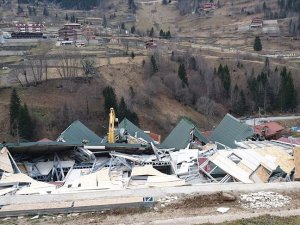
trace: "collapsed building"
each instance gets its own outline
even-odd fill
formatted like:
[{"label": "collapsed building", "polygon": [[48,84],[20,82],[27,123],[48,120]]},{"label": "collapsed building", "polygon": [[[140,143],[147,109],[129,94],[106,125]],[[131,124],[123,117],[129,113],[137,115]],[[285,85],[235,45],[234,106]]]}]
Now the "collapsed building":
[{"label": "collapsed building", "polygon": [[258,139],[254,129],[231,115],[227,114],[217,127],[212,131],[210,137],[205,137],[193,122],[185,118],[181,119],[177,125],[161,144],[157,143],[145,132],[125,118],[119,125],[115,127],[115,117],[110,118],[110,129],[108,135],[104,137],[100,137],[79,121],[74,122],[53,141],[46,139],[38,142],[8,143],[0,145],[0,169],[1,173],[0,186],[0,195],[23,195],[69,193],[82,192],[90,190],[112,190],[191,185],[198,183],[216,183],[237,182],[249,184],[254,183],[279,182],[289,182],[300,179],[298,163],[300,156],[299,151],[295,150],[296,145],[276,141],[262,140]]}]

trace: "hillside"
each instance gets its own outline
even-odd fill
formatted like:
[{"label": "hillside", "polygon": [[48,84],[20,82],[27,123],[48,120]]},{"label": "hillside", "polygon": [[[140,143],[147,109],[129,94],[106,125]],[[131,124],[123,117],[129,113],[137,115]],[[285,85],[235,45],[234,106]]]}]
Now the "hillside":
[{"label": "hillside", "polygon": [[[56,46],[58,37],[43,41],[29,40],[8,40],[6,44],[1,45],[0,65],[9,69],[0,70],[1,101],[0,139],[8,140],[9,114],[8,110],[11,87],[16,87],[23,103],[27,104],[36,123],[35,140],[45,137],[54,138],[74,120],[79,119],[101,135],[105,135],[107,131],[107,116],[103,108],[104,100],[102,92],[107,85],[114,88],[119,102],[123,96],[130,109],[138,114],[141,128],[166,136],[182,116],[188,117],[197,123],[201,130],[211,130],[228,111],[237,116],[245,116],[256,114],[258,107],[264,106],[267,113],[298,112],[300,107],[294,107],[283,110],[273,102],[283,94],[279,91],[281,71],[286,66],[291,75],[295,89],[300,87],[299,71],[300,43],[296,36],[291,36],[290,28],[297,25],[295,2],[290,5],[279,5],[276,0],[268,1],[264,10],[263,1],[237,0],[233,1],[225,0],[218,1],[218,6],[214,11],[204,12],[199,8],[207,1],[180,1],[165,5],[158,2],[147,4],[147,1],[135,0],[136,8],[124,1],[119,0],[105,1],[74,1],[60,0],[40,3],[36,5],[29,1],[20,1],[20,7],[29,14],[29,7],[35,7],[37,15],[17,16],[17,1],[7,2],[0,11],[2,30],[9,32],[14,31],[16,23],[43,22],[47,36],[58,36],[58,31],[66,23],[72,22],[66,16],[75,18],[83,28],[90,27],[96,30],[94,39],[83,48]],[[273,36],[262,29],[248,29],[254,17],[261,17],[267,19],[275,19],[280,30],[279,36]],[[249,86],[249,79],[255,79],[265,71],[271,71],[267,78],[268,84],[262,88],[259,82],[254,93]],[[100,72],[92,78],[83,74],[82,59],[93,60],[95,69]],[[61,73],[67,66],[62,63],[67,61],[74,64],[70,68],[76,72],[75,78],[62,77]],[[260,52],[254,51],[253,46],[256,35],[260,37],[263,48]],[[183,64],[188,86],[182,85],[178,71]],[[218,70],[221,65],[228,68],[230,84]],[[154,49],[146,49],[143,42],[152,39],[158,46]],[[166,39],[160,36],[160,30],[164,32],[170,31],[172,38]],[[154,74],[151,57],[155,58],[158,69]],[[267,95],[263,103],[253,95]],[[35,80],[41,66],[41,79]],[[239,105],[242,101],[245,106],[241,113]],[[42,15],[46,7],[49,15]],[[266,64],[266,57],[270,58],[268,68]],[[245,97],[245,101],[241,100],[241,91]],[[300,101],[299,92],[296,98]],[[107,21],[104,27],[104,17]],[[135,57],[129,57],[133,52]],[[281,16],[284,11],[286,17]],[[23,76],[25,70],[27,77]]]}]

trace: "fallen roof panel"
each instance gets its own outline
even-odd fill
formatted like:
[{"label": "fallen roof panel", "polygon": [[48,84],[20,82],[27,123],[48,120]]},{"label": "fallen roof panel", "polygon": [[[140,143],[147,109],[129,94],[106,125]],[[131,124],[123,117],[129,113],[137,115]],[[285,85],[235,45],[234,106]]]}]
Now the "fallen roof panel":
[{"label": "fallen roof panel", "polygon": [[119,125],[119,128],[124,128],[131,136],[144,139],[145,140],[150,143],[150,142],[154,142],[152,138],[142,130],[126,118],[124,118]]},{"label": "fallen roof panel", "polygon": [[227,114],[220,123],[213,131],[211,136],[211,140],[215,142],[218,142],[222,144],[231,148],[236,148],[237,146],[234,141],[242,141],[253,136],[254,132],[252,128],[246,124],[235,118],[231,115]]},{"label": "fallen roof panel", "polygon": [[180,121],[167,137],[162,143],[161,146],[165,148],[169,148],[182,149],[186,148],[189,143],[190,143],[191,139],[191,132],[193,132],[193,135],[201,141],[205,143],[209,143],[207,139],[198,129],[192,122],[185,118],[182,118]]}]

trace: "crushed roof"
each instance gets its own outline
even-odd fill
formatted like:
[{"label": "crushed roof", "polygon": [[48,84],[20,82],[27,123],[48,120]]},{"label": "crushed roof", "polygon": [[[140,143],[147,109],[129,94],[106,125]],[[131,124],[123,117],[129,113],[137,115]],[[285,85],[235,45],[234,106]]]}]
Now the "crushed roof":
[{"label": "crushed roof", "polygon": [[145,132],[135,125],[130,121],[126,118],[124,118],[119,125],[119,128],[124,128],[131,136],[144,139],[145,140],[150,143],[150,142],[154,142],[153,141],[149,135],[145,133]]},{"label": "crushed roof", "polygon": [[213,131],[211,136],[211,140],[215,142],[218,142],[222,144],[231,148],[233,148],[238,147],[235,145],[235,141],[243,141],[253,136],[254,132],[252,128],[246,124],[237,119],[231,115],[230,114],[226,114],[222,121],[220,123]]},{"label": "crushed roof", "polygon": [[266,128],[266,134],[265,132],[266,137],[272,136],[284,130],[284,127],[283,127],[279,124],[275,122],[269,122],[265,123],[258,125],[255,126],[255,132],[258,134],[262,135],[262,131]]},{"label": "crushed roof", "polygon": [[205,143],[209,143],[207,139],[192,122],[185,118],[182,118],[180,121],[167,137],[162,143],[161,146],[167,148],[169,148],[182,149],[187,147],[191,140],[191,133],[194,129],[194,136],[198,138],[201,141]]},{"label": "crushed roof", "polygon": [[58,141],[63,140],[64,142],[75,143],[82,143],[83,140],[87,140],[89,144],[95,143],[101,143],[102,139],[100,137],[78,120],[74,122],[66,129],[66,130],[61,133],[57,140]]}]

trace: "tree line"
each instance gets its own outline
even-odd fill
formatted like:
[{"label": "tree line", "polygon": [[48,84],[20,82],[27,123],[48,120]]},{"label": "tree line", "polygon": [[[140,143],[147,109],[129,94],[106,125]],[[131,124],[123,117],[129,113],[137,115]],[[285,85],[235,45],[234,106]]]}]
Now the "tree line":
[{"label": "tree line", "polygon": [[49,0],[47,1],[52,2],[61,5],[61,7],[69,9],[72,8],[80,10],[89,10],[97,6],[101,5],[102,2],[106,2],[106,0],[75,0],[77,1],[71,0]]},{"label": "tree line", "polygon": [[[249,74],[248,69],[239,61],[234,65],[221,64],[212,71],[207,65],[206,60],[200,56],[194,55],[190,53],[185,54],[172,52],[170,60],[156,52],[144,64],[147,88],[146,88],[153,98],[156,93],[165,93],[164,88],[168,88],[176,100],[195,109],[209,116],[215,116],[222,115],[228,108],[233,113],[237,115],[242,116],[262,108],[266,111],[278,111],[287,112],[294,111],[297,106],[297,92],[295,88],[292,74],[286,67],[271,69],[269,59],[266,60],[264,67],[260,73],[256,75],[253,71]],[[245,79],[242,78],[242,83],[232,78],[232,71],[240,70],[240,77],[244,72]],[[177,65],[177,72],[173,69]]]},{"label": "tree line", "polygon": [[114,90],[111,86],[107,86],[103,91],[104,103],[104,110],[107,115],[109,114],[110,110],[110,108],[114,108],[115,111],[118,119],[121,121],[125,118],[126,118],[136,125],[139,126],[139,121],[137,113],[133,111],[129,108],[128,107],[123,96],[120,100],[119,103],[118,103],[116,95]]}]

